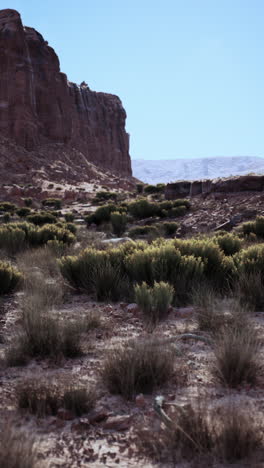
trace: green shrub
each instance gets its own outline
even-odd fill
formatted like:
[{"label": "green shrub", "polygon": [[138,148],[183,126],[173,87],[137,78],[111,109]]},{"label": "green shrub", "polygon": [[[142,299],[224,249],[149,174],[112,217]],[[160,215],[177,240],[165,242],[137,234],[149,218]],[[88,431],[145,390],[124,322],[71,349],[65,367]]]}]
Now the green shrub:
[{"label": "green shrub", "polygon": [[216,241],[218,244],[220,248],[224,253],[226,255],[233,255],[238,252],[240,251],[242,244],[241,238],[240,240],[239,237],[235,236],[232,234],[224,234],[226,235],[217,236]]},{"label": "green shrub", "polygon": [[264,237],[264,216],[257,216],[255,221],[251,221],[243,223],[242,224],[240,227],[241,228],[244,235],[245,236],[247,236],[251,234],[251,233],[256,234],[257,237],[262,238]]},{"label": "green shrub", "polygon": [[125,275],[121,270],[119,260],[115,262],[111,260],[109,252],[105,251],[98,251],[94,249],[86,249],[81,253],[79,257],[63,257],[60,262],[61,273],[73,287],[84,290],[89,294],[95,294],[98,300],[111,300],[116,301],[125,293],[127,286],[127,281]]},{"label": "green shrub", "polygon": [[64,214],[65,221],[71,223],[73,222],[75,217],[73,213],[68,213],[70,212]]},{"label": "green shrub", "polygon": [[126,344],[111,350],[109,350],[103,366],[102,373],[103,380],[111,393],[117,393],[127,398],[131,398],[139,393],[149,393],[153,391],[155,387],[159,386],[167,382],[172,375],[174,367],[175,355],[170,348],[163,346],[159,346],[153,341],[131,341]]},{"label": "green shrub", "polygon": [[186,214],[187,210],[186,206],[184,205],[180,206],[176,206],[172,208],[169,212],[169,216],[172,217],[177,217],[184,216]]},{"label": "green shrub", "polygon": [[42,201],[42,205],[45,206],[54,207],[56,209],[61,209],[62,205],[62,200],[58,198],[47,198]]},{"label": "green shrub", "polygon": [[165,186],[165,184],[161,183],[160,183],[156,185],[149,185],[145,186],[144,191],[145,193],[149,194],[153,194],[160,193],[164,192]]},{"label": "green shrub", "polygon": [[143,226],[137,226],[135,227],[130,229],[128,233],[129,237],[134,238],[141,236],[149,236],[156,237],[159,235],[159,231],[157,227],[153,225],[147,225]]},{"label": "green shrub", "polygon": [[218,245],[211,239],[201,239],[203,240],[195,239],[185,240],[175,239],[173,241],[173,245],[180,250],[182,255],[192,255],[197,258],[201,258],[204,265],[204,273],[207,280],[214,287],[220,289],[229,288],[236,278],[237,276],[237,267],[235,262],[232,257],[226,257]]},{"label": "green shrub", "polygon": [[37,213],[29,215],[26,218],[27,221],[34,224],[39,226],[43,226],[45,224],[52,224],[57,222],[57,220],[55,216],[49,213],[45,212],[39,212],[41,213]]},{"label": "green shrub", "polygon": [[248,222],[242,223],[242,225],[240,226],[244,235],[247,236],[252,233],[256,234],[255,229],[255,222],[250,221]]},{"label": "green shrub", "polygon": [[110,219],[113,231],[116,236],[120,236],[125,232],[127,223],[127,217],[125,213],[121,213],[116,211],[117,212],[112,212],[110,216]]},{"label": "green shrub", "polygon": [[137,193],[140,194],[144,193],[143,192],[144,186],[144,184],[140,183],[138,184],[136,184]]},{"label": "green shrub", "polygon": [[105,201],[110,200],[114,200],[114,202],[117,198],[117,194],[116,192],[102,191],[98,191],[94,199],[95,202]]},{"label": "green shrub", "polygon": [[56,226],[52,224],[45,224],[45,225],[35,230],[29,232],[28,237],[29,243],[33,246],[39,246],[45,244],[51,240],[56,240],[64,243],[69,245],[75,241],[75,237],[69,230],[62,228]]},{"label": "green shrub", "polygon": [[255,232],[257,236],[258,237],[263,238],[264,236],[264,216],[259,216],[256,218],[255,225]]},{"label": "green shrub", "polygon": [[15,204],[8,202],[0,202],[0,211],[8,212],[13,213],[16,209],[17,208]]},{"label": "green shrub", "polygon": [[0,227],[0,248],[4,249],[8,254],[13,255],[17,253],[19,251],[24,247],[26,235],[24,231],[22,229],[9,227],[12,225],[8,224],[10,225],[4,227]]},{"label": "green shrub", "polygon": [[150,287],[145,283],[139,284],[135,286],[135,300],[144,313],[146,320],[154,324],[166,317],[168,313],[169,307],[172,303],[174,292],[173,288],[170,284],[163,282],[158,283],[154,281],[154,286]]},{"label": "green shrub", "polygon": [[109,205],[104,205],[98,208],[94,213],[90,215],[85,218],[86,223],[89,224],[96,223],[94,224],[99,225],[104,222],[109,222],[110,220],[111,213],[116,211],[116,206],[112,204],[107,204]]},{"label": "green shrub", "polygon": [[3,221],[4,223],[8,223],[9,222],[11,218],[9,213],[5,213],[3,216]]},{"label": "green shrub", "polygon": [[30,208],[24,207],[22,208],[20,208],[16,210],[16,214],[20,217],[24,217],[28,216],[31,212]]},{"label": "green shrub", "polygon": [[151,203],[148,200],[144,199],[140,199],[129,204],[128,207],[128,211],[134,218],[138,219],[142,219],[154,216],[157,214],[158,210],[157,204]]},{"label": "green shrub", "polygon": [[26,207],[32,206],[32,198],[24,198],[23,200]]},{"label": "green shrub", "polygon": [[164,229],[166,235],[169,236],[174,235],[178,229],[179,228],[179,224],[175,222],[164,222],[162,225]]},{"label": "green shrub", "polygon": [[186,199],[177,199],[173,201],[173,206],[176,207],[180,206],[184,206],[188,209],[190,209],[191,205],[190,201]]},{"label": "green shrub", "polygon": [[14,267],[9,264],[9,263],[1,261],[0,264],[0,294],[2,295],[10,293],[14,291],[18,284],[22,279],[22,274]]},{"label": "green shrub", "polygon": [[61,226],[63,227],[67,230],[71,232],[72,234],[76,234],[77,230],[77,228],[75,224],[70,222],[68,222],[64,225],[66,226]]}]

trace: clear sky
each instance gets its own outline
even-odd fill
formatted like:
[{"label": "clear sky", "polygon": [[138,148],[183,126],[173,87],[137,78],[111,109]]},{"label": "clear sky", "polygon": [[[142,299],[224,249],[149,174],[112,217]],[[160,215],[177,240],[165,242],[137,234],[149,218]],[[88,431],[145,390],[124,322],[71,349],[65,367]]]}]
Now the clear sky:
[{"label": "clear sky", "polygon": [[67,74],[69,80],[79,83],[85,80],[92,90],[108,92],[119,95],[127,112],[127,130],[130,134],[130,151],[132,158],[157,159],[168,159],[173,158],[247,155],[264,156],[264,0],[42,0],[1,0],[0,8],[12,8],[20,11],[24,24],[38,30],[55,50],[60,58],[61,70]]}]

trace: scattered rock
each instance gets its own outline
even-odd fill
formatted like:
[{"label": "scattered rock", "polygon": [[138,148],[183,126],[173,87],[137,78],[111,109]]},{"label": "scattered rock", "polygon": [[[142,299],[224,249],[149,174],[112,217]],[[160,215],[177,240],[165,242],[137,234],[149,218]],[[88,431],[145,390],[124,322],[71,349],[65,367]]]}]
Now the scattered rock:
[{"label": "scattered rock", "polygon": [[62,408],[61,407],[58,411],[57,415],[61,420],[68,421],[75,419],[75,417],[74,413],[69,410]]},{"label": "scattered rock", "polygon": [[132,417],[128,415],[116,416],[109,417],[105,423],[103,424],[104,429],[110,430],[121,431],[129,429],[130,425],[131,425]]},{"label": "scattered rock", "polygon": [[192,316],[195,311],[196,310],[192,307],[183,307],[185,308],[180,308],[176,309],[176,315],[182,318]]},{"label": "scattered rock", "polygon": [[139,312],[139,308],[137,304],[135,303],[130,303],[132,304],[128,304],[126,308],[127,312],[135,313]]},{"label": "scattered rock", "polygon": [[104,421],[108,418],[109,414],[109,413],[106,409],[102,408],[97,408],[99,409],[92,410],[88,415],[89,422],[93,425],[101,422]]},{"label": "scattered rock", "polygon": [[138,394],[140,395],[137,395],[135,399],[136,405],[140,408],[142,408],[146,406],[146,401],[143,394]]}]

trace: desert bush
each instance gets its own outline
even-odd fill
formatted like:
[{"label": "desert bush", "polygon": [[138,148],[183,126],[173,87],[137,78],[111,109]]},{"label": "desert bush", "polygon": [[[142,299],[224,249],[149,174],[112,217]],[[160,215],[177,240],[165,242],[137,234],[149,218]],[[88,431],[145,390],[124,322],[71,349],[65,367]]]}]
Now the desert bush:
[{"label": "desert bush", "polygon": [[46,244],[48,241],[55,240],[62,242],[69,245],[73,243],[75,239],[75,237],[69,230],[65,228],[61,228],[56,225],[47,224],[37,229],[29,231],[28,236],[28,240],[30,245],[35,246],[40,246]]},{"label": "desert bush", "polygon": [[179,224],[175,222],[164,222],[162,225],[163,229],[164,227],[165,235],[170,236],[175,234],[179,227]]},{"label": "desert bush", "polygon": [[14,212],[16,209],[17,208],[15,204],[8,202],[0,202],[0,211],[12,213],[14,213]]},{"label": "desert bush", "polygon": [[62,205],[62,200],[58,198],[47,198],[42,201],[42,205],[44,206],[53,207],[56,209],[61,209]]},{"label": "desert bush", "polygon": [[9,213],[5,213],[3,216],[3,218],[2,218],[4,223],[8,223],[11,219],[11,218]]},{"label": "desert bush", "polygon": [[143,192],[144,186],[144,184],[140,183],[138,184],[136,184],[137,193],[140,194],[144,193]]},{"label": "desert bush", "polygon": [[17,286],[22,279],[22,274],[14,267],[10,264],[6,262],[0,261],[0,295],[8,294],[14,291]]},{"label": "desert bush", "polygon": [[31,212],[31,209],[26,207],[22,207],[24,208],[20,208],[16,210],[16,214],[20,217],[24,217],[28,216]]},{"label": "desert bush", "polygon": [[8,226],[0,227],[0,248],[4,249],[9,255],[13,255],[20,251],[25,245],[26,236],[25,232],[21,229],[17,228],[13,228],[10,223]]},{"label": "desert bush", "polygon": [[55,216],[50,213],[46,212],[41,212],[39,213],[31,214],[26,217],[26,220],[29,222],[34,224],[38,226],[42,226],[46,224],[53,224],[57,222],[57,220]]},{"label": "desert bush", "polygon": [[157,227],[153,225],[146,225],[144,226],[137,226],[130,229],[128,233],[129,237],[134,238],[141,236],[149,236],[156,237],[159,235],[159,231]]},{"label": "desert bush", "polygon": [[140,199],[130,203],[128,206],[128,211],[134,218],[138,219],[142,219],[154,216],[157,214],[158,210],[158,205],[154,203],[150,203],[148,200],[144,199]]},{"label": "desert bush", "polygon": [[125,213],[121,213],[116,211],[114,212],[112,212],[110,216],[111,225],[112,225],[113,232],[116,236],[120,236],[125,232],[127,223],[127,217]]},{"label": "desert bush", "polygon": [[102,378],[111,393],[115,393],[120,394],[126,398],[131,398],[139,393],[149,393],[153,391],[156,386],[160,386],[168,381],[172,375],[174,368],[175,353],[169,348],[165,346],[160,347],[153,341],[131,341],[126,344],[107,351],[108,355],[105,360],[102,371]]},{"label": "desert bush", "polygon": [[77,228],[75,224],[70,222],[68,222],[63,226],[62,227],[64,228],[71,232],[71,233],[75,235],[77,231]]},{"label": "desert bush", "polygon": [[242,240],[238,237],[232,234],[224,234],[226,235],[217,236],[216,241],[220,248],[224,253],[226,255],[233,255],[241,250],[242,242]]},{"label": "desert bush", "polygon": [[24,198],[23,200],[26,207],[32,206],[32,198],[28,197],[30,198]]},{"label": "desert bush", "polygon": [[179,205],[181,206],[176,206],[172,208],[169,212],[169,216],[174,217],[178,217],[183,216],[185,215],[187,211],[187,207],[184,205]]},{"label": "desert bush", "polygon": [[139,284],[135,286],[135,300],[143,312],[147,321],[156,324],[160,320],[166,317],[168,313],[169,307],[172,303],[174,292],[173,288],[170,284],[163,282],[158,283],[154,282],[153,288],[149,287],[146,283]]},{"label": "desert bush", "polygon": [[101,225],[100,224],[105,222],[109,222],[110,220],[111,213],[116,211],[116,206],[112,204],[107,204],[109,205],[104,205],[99,207],[93,214],[89,215],[85,218],[87,225],[94,223],[97,225]]},{"label": "desert bush", "polygon": [[224,333],[219,336],[216,342],[214,350],[216,363],[215,361],[214,373],[221,382],[230,387],[237,387],[245,383],[254,385],[256,382],[261,372],[261,367],[258,354],[258,339],[254,331],[247,327],[241,327],[239,326],[235,327],[227,328]]},{"label": "desert bush", "polygon": [[1,433],[0,440],[0,464],[1,468],[36,468],[37,457],[34,439],[28,434],[23,430],[15,427],[14,423],[8,422]]},{"label": "desert bush", "polygon": [[146,185],[144,188],[144,192],[148,194],[153,194],[160,193],[164,192],[165,186],[165,184],[161,183],[160,184],[154,185]]},{"label": "desert bush", "polygon": [[191,202],[189,200],[185,199],[177,199],[173,201],[173,206],[176,207],[180,206],[184,206],[188,209],[190,209],[191,205]]},{"label": "desert bush", "polygon": [[105,201],[110,200],[114,200],[114,202],[117,198],[117,194],[118,195],[116,192],[104,191],[98,191],[95,196],[94,199],[95,202]]},{"label": "desert bush", "polygon": [[185,240],[177,239],[173,240],[173,245],[180,251],[182,255],[192,255],[197,258],[201,258],[204,266],[204,271],[205,277],[212,287],[220,289],[229,288],[237,277],[237,262],[234,261],[232,257],[226,257],[221,249],[213,240],[204,238],[206,239],[195,239]]},{"label": "desert bush", "polygon": [[73,222],[75,217],[74,214],[75,213],[72,213],[68,212],[64,214],[65,221],[71,223]]}]

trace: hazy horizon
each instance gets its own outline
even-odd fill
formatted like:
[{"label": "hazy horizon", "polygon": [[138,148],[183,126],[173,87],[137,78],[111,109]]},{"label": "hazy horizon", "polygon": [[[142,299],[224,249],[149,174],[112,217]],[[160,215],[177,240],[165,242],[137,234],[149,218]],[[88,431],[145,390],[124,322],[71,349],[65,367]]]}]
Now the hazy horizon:
[{"label": "hazy horizon", "polygon": [[263,51],[264,47],[264,30],[263,26],[264,4],[263,0],[223,0],[219,3],[208,0],[149,0],[129,2],[118,0],[81,0],[77,3],[67,0],[38,2],[31,0],[6,0],[1,3],[1,8],[13,8],[21,13],[23,23],[38,30],[55,50],[59,57],[62,71],[67,74],[69,80],[78,83],[86,81],[91,89],[116,94],[120,97],[127,112],[127,130],[130,134],[130,154],[133,159],[163,159],[211,157],[214,153],[225,156],[247,154],[261,157],[264,153],[263,128],[264,95],[263,91],[264,75]]}]

